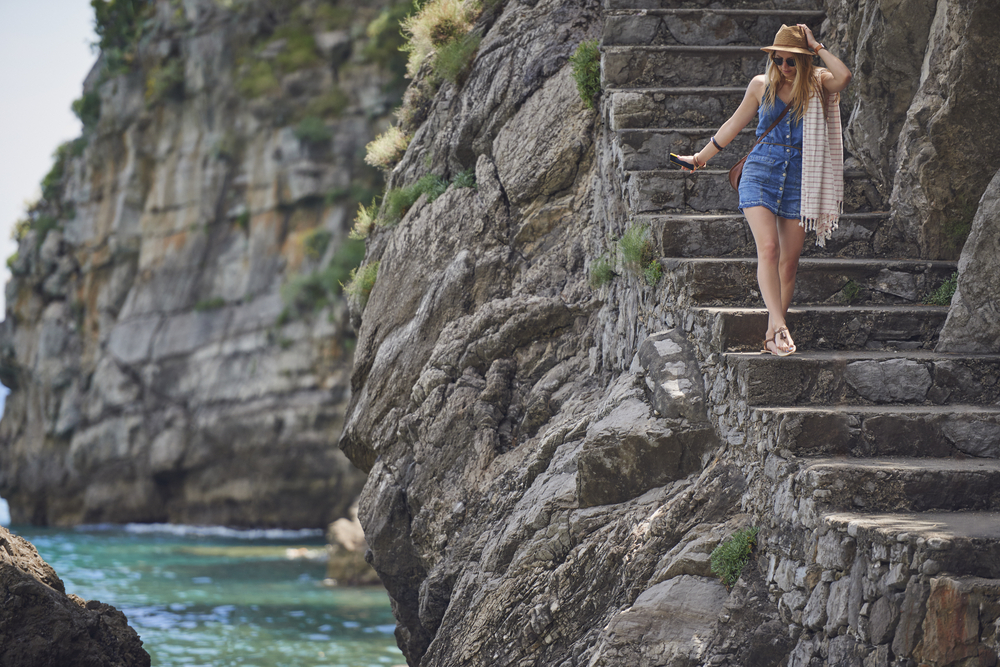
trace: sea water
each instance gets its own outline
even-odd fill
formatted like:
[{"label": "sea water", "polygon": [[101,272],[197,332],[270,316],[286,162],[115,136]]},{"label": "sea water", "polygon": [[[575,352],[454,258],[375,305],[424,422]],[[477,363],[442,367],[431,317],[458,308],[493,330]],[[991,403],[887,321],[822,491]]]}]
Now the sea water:
[{"label": "sea water", "polygon": [[64,581],[67,593],[111,604],[126,614],[130,625],[139,633],[155,667],[367,667],[406,664],[394,641],[394,621],[385,589],[336,587],[325,581],[324,546],[321,531],[244,531],[164,525],[131,525],[54,529],[14,526],[10,530],[30,541]]}]

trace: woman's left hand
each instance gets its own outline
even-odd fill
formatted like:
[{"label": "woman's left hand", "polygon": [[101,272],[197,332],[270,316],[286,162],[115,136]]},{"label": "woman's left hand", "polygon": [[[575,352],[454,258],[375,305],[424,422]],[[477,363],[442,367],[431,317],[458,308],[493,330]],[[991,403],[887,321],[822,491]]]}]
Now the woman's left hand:
[{"label": "woman's left hand", "polygon": [[816,47],[818,47],[820,43],[814,36],[812,31],[809,27],[801,23],[796,25],[803,29],[807,41],[807,45],[810,50],[815,52]]}]

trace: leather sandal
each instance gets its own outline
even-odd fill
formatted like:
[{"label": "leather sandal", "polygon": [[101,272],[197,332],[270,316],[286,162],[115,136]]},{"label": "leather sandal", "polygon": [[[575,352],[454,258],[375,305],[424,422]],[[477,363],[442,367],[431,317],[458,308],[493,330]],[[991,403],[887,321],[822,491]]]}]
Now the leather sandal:
[{"label": "leather sandal", "polygon": [[[787,356],[795,352],[797,348],[792,341],[790,334],[786,326],[776,328],[773,342],[774,344],[774,350],[772,353],[782,357]],[[784,339],[783,342],[790,347],[786,350],[782,350],[779,345],[779,337]]]}]

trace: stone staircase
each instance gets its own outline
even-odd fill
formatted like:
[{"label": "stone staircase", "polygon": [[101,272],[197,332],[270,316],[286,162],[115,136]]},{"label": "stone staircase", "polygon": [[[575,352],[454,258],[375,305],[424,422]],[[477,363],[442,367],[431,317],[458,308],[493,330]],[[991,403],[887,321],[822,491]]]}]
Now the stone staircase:
[{"label": "stone staircase", "polygon": [[[760,51],[782,24],[807,23],[818,33],[824,14],[818,3],[807,0],[745,0],[716,10],[694,0],[605,0],[607,19],[601,45],[605,119],[611,132],[623,201],[630,223],[649,226],[661,254],[664,278],[657,288],[657,301],[692,333],[702,352],[718,427],[756,490],[756,513],[770,522],[761,548],[770,560],[768,579],[785,621],[800,628],[800,665],[836,638],[850,635],[879,665],[906,658],[937,665],[979,654],[989,614],[948,635],[920,642],[944,618],[985,599],[998,608],[1000,569],[1000,356],[941,354],[933,350],[948,309],[919,303],[957,269],[954,262],[876,256],[871,238],[887,216],[883,200],[861,170],[845,168],[845,214],[833,239],[821,250],[808,235],[788,323],[800,352],[785,359],[759,353],[767,316],[757,290],[755,248],[727,179],[727,169],[751,147],[756,120],[705,170],[692,175],[668,166],[667,153],[689,154],[703,146],[738,105],[751,77],[763,71],[765,55]],[[855,582],[848,596],[839,580]]]}]

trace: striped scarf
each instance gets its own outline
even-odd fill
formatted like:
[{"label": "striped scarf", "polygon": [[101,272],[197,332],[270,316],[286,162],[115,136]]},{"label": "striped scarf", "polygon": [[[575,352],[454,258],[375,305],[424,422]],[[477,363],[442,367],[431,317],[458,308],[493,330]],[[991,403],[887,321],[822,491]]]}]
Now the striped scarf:
[{"label": "striped scarf", "polygon": [[800,217],[800,224],[808,231],[816,230],[816,245],[823,247],[838,225],[843,206],[843,157],[842,134],[839,106],[839,93],[824,95],[827,111],[825,115],[821,104],[809,104],[804,115],[803,134],[802,199]]}]

